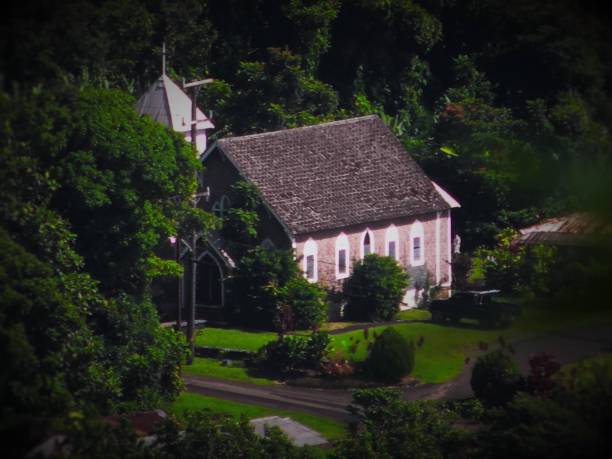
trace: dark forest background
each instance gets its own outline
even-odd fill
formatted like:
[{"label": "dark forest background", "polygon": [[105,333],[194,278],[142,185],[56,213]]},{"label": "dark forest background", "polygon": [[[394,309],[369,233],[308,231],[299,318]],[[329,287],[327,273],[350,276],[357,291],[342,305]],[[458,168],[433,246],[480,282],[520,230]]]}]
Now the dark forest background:
[{"label": "dark forest background", "polygon": [[527,226],[542,217],[577,208],[606,206],[606,198],[596,199],[608,177],[612,115],[612,30],[609,13],[595,2],[570,1],[432,0],[320,0],[98,1],[13,1],[3,12],[0,43],[2,87],[9,92],[58,79],[81,81],[121,89],[137,97],[161,74],[161,45],[166,41],[169,73],[178,81],[209,76],[217,80],[200,93],[200,106],[213,114],[216,129],[211,138],[298,126],[377,112],[429,174],[465,205],[455,218],[466,249],[492,242],[501,228]]}]

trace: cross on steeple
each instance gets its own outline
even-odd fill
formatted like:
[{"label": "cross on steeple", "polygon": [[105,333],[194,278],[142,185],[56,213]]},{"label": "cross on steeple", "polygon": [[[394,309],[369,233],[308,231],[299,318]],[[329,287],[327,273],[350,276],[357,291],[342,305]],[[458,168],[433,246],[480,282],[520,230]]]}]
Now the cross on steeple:
[{"label": "cross on steeple", "polygon": [[164,40],[162,47],[162,75],[166,75],[166,51],[165,42]]}]

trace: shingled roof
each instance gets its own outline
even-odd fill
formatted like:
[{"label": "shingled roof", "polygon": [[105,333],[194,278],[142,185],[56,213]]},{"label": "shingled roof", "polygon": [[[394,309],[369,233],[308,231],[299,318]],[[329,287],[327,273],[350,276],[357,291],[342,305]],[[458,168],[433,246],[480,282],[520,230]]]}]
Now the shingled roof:
[{"label": "shingled roof", "polygon": [[258,187],[265,201],[294,235],[420,214],[450,208],[448,204],[419,166],[408,154],[390,130],[374,115],[312,126],[245,136],[220,139],[216,144],[237,168],[240,174]]}]

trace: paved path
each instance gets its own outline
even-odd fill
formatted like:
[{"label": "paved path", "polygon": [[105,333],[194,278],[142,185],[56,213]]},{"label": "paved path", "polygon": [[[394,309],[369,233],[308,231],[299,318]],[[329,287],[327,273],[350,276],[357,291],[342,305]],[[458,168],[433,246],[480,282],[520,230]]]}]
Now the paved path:
[{"label": "paved path", "polygon": [[189,391],[228,400],[290,410],[298,410],[315,415],[320,415],[342,421],[350,420],[350,415],[346,410],[347,405],[351,402],[352,397],[350,391],[344,390],[330,390],[292,387],[284,384],[260,385],[221,380],[196,376],[185,376],[184,380]]},{"label": "paved path", "polygon": [[[343,421],[351,420],[351,416],[345,409],[352,399],[350,390],[341,390],[300,388],[281,384],[263,386],[194,376],[185,376],[185,381],[189,391],[229,400],[291,410],[298,410]],[[521,371],[526,374],[529,369],[528,362],[531,356],[540,352],[547,352],[553,355],[554,359],[562,364],[578,361],[602,351],[612,349],[612,323],[575,330],[550,333],[513,342],[516,360]],[[471,370],[476,359],[472,357],[461,373],[455,380],[440,384],[429,384],[413,387],[406,386],[402,389],[406,400],[431,399],[462,399],[472,396],[470,384]]]}]

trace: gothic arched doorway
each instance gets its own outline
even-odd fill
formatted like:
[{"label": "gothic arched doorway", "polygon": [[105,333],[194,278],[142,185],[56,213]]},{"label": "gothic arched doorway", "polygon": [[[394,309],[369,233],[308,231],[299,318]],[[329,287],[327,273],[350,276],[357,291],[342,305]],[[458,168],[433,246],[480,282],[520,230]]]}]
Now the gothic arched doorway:
[{"label": "gothic arched doorway", "polygon": [[222,268],[214,257],[208,251],[202,255],[198,261],[196,276],[197,281],[196,298],[196,303],[200,306],[223,306],[223,281]]}]

